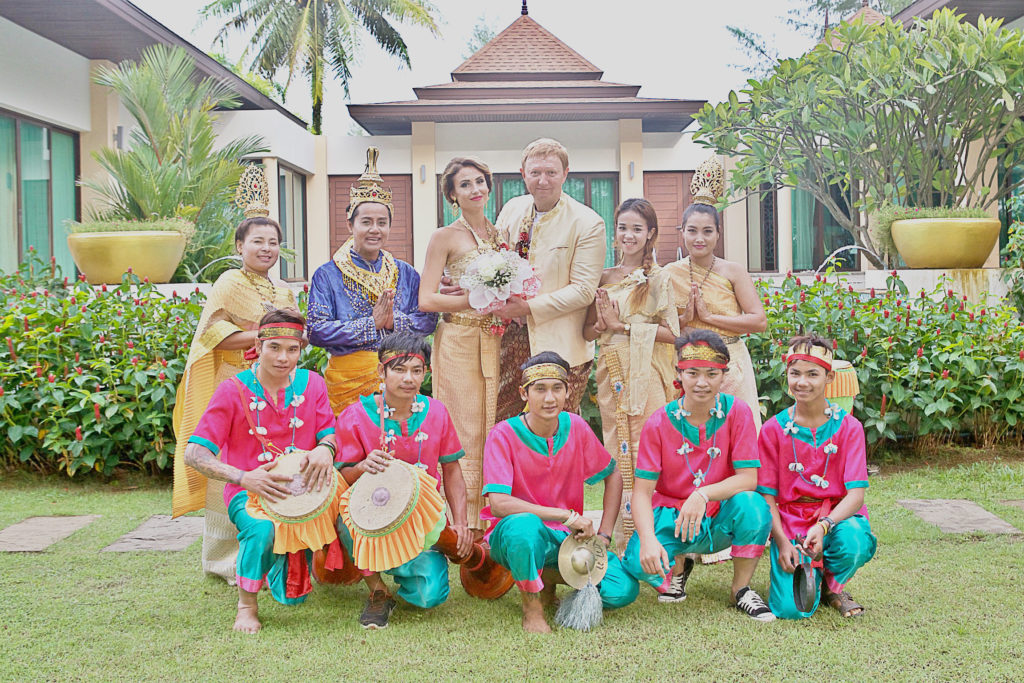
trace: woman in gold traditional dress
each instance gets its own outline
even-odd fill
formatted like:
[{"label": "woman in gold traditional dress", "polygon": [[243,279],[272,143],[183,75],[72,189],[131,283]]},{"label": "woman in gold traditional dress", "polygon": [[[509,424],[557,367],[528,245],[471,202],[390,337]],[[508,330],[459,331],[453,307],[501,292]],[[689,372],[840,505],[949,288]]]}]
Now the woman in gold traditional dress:
[{"label": "woman in gold traditional dress", "polygon": [[617,209],[615,215],[615,246],[619,256],[618,264],[603,271],[595,301],[590,307],[582,334],[587,341],[598,339],[598,356],[596,369],[597,399],[601,413],[605,448],[617,459],[624,483],[620,516],[616,528],[617,544],[623,548],[634,530],[630,505],[634,469],[641,430],[646,420],[675,396],[673,381],[675,377],[673,341],[679,332],[668,280],[653,258],[658,233],[657,214],[647,199],[627,199]]},{"label": "woman in gold traditional dress", "polygon": [[184,373],[178,387],[173,417],[176,440],[172,510],[174,517],[206,507],[201,565],[205,572],[221,576],[233,585],[236,578],[237,530],[228,518],[223,499],[224,483],[210,480],[183,462],[184,450],[218,383],[251,367],[255,358],[247,358],[245,352],[255,346],[258,322],[269,310],[298,307],[292,291],[270,274],[278,262],[282,234],[279,224],[268,217],[266,181],[262,169],[254,166],[244,174],[240,183],[239,204],[245,203],[245,218],[235,231],[235,246],[242,260],[242,268],[228,270],[215,282],[204,306],[191,346]]},{"label": "woman in gold traditional dress", "polygon": [[466,455],[460,460],[467,491],[467,517],[470,528],[483,530],[484,526],[479,517],[480,510],[486,503],[481,496],[483,448],[490,429],[494,426],[499,366],[500,326],[494,316],[477,314],[469,305],[468,294],[439,294],[438,290],[442,277],[447,277],[455,286],[471,261],[482,252],[498,248],[497,230],[484,214],[492,186],[492,176],[487,165],[477,159],[457,157],[450,161],[442,174],[441,183],[443,195],[461,214],[451,225],[440,228],[431,236],[419,289],[419,309],[443,314],[434,335],[433,368],[433,395],[448,408]]},{"label": "woman in gold traditional dress", "polygon": [[[699,166],[691,183],[692,204],[684,211],[681,229],[688,256],[665,266],[664,272],[670,279],[681,332],[687,328],[708,329],[720,335],[726,343],[730,354],[730,360],[721,391],[739,397],[751,408],[755,425],[759,431],[762,423],[754,367],[742,335],[763,332],[767,327],[767,318],[751,277],[743,265],[718,258],[713,252],[721,236],[721,220],[715,205],[724,190],[724,171],[716,157],[711,157]],[[716,555],[703,557],[706,563],[730,558],[728,549]]]}]

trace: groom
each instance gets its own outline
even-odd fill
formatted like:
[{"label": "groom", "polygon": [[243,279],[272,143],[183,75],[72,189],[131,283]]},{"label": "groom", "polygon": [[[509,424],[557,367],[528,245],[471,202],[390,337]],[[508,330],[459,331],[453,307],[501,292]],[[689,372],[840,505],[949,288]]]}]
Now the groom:
[{"label": "groom", "polygon": [[519,322],[509,325],[502,339],[499,388],[496,418],[499,422],[519,414],[525,405],[519,393],[520,366],[530,357],[542,351],[554,351],[571,364],[565,410],[577,412],[587,384],[594,355],[594,345],[583,338],[582,329],[588,306],[594,300],[606,256],[605,227],[603,220],[596,212],[564,193],[562,188],[569,171],[567,149],[556,140],[541,138],[529,144],[522,153],[521,172],[528,194],[509,200],[501,210],[496,222],[500,237],[533,265],[541,281],[540,293],[528,301],[515,296],[494,314],[506,320]]}]

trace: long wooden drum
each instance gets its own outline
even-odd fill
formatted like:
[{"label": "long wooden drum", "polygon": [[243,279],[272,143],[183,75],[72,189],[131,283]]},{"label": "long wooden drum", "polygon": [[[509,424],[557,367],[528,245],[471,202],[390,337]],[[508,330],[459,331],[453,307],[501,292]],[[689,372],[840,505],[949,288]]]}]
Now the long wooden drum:
[{"label": "long wooden drum", "polygon": [[352,537],[352,555],[358,568],[371,571],[383,571],[395,568],[414,558],[436,542],[445,525],[444,512],[444,501],[437,489],[437,481],[423,470],[395,458],[383,472],[363,474],[341,498],[339,507],[340,517]]},{"label": "long wooden drum", "polygon": [[337,537],[335,523],[338,513],[339,500],[346,486],[337,472],[332,469],[328,484],[318,491],[306,486],[300,466],[307,451],[292,451],[277,458],[276,465],[271,471],[276,474],[283,474],[291,478],[285,485],[290,494],[279,500],[273,500],[264,496],[250,496],[246,509],[252,516],[269,519],[275,523],[274,552],[281,554],[309,549],[317,550],[333,542]]}]

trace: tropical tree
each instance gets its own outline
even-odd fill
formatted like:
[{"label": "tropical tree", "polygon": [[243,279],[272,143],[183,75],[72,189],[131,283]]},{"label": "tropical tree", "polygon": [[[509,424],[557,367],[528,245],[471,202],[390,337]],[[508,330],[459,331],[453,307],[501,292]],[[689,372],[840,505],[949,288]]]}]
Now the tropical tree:
[{"label": "tropical tree", "polygon": [[243,157],[267,151],[260,135],[227,141],[218,140],[214,127],[215,109],[234,108],[241,103],[228,84],[211,79],[196,80],[194,60],[182,49],[158,44],[145,48],[139,62],[125,61],[115,67],[98,67],[92,80],[115,91],[136,123],[130,132],[127,149],[103,148],[92,154],[109,176],[104,179],[82,179],[81,184],[96,193],[98,201],[91,211],[92,219],[146,219],[180,217],[195,223],[196,232],[182,265],[186,269],[202,267],[202,255],[195,251],[207,245],[219,250],[236,217],[227,207],[243,168]]},{"label": "tropical tree", "polygon": [[398,57],[404,66],[411,67],[407,44],[391,22],[426,27],[436,35],[438,30],[433,7],[425,0],[213,0],[202,9],[204,18],[228,18],[214,39],[222,43],[230,32],[237,30],[252,35],[245,57],[252,56],[251,70],[271,79],[282,67],[287,69],[286,89],[297,72],[309,79],[312,99],[312,132],[320,135],[322,128],[323,82],[325,69],[329,68],[342,85],[347,98],[352,75],[350,66],[358,52],[363,29],[389,54]]},{"label": "tropical tree", "polygon": [[[830,32],[826,40],[798,59],[782,60],[767,79],[748,81],[748,86],[719,104],[708,104],[695,116],[701,127],[694,140],[738,160],[730,178],[735,188],[755,191],[763,184],[800,188],[812,194],[859,245],[880,252],[869,231],[868,216],[883,206],[990,208],[1024,182],[1007,172],[1024,160],[1024,39],[1020,32],[1003,28],[1001,20],[979,18],[977,27],[946,8],[908,30],[889,18],[883,24],[844,23]],[[876,265],[884,265],[877,257],[869,256]]]}]

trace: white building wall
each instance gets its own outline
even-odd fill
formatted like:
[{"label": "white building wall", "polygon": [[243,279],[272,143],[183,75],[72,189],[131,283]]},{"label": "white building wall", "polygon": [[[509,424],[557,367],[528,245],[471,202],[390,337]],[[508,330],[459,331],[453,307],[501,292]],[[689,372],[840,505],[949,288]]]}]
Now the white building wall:
[{"label": "white building wall", "polygon": [[701,146],[694,142],[692,132],[685,131],[681,133],[642,133],[644,171],[670,171],[695,170],[698,165],[713,154],[712,150]]},{"label": "white building wall", "polygon": [[362,174],[366,163],[366,151],[369,146],[379,147],[378,171],[382,174],[412,174],[412,135],[397,135],[395,136],[327,136],[327,167],[329,175],[341,175]]},{"label": "white building wall", "polygon": [[89,60],[6,19],[0,18],[0,108],[5,109],[76,131],[90,130]]},{"label": "white building wall", "polygon": [[275,157],[286,164],[308,175],[314,173],[316,169],[315,137],[304,128],[278,111],[274,110],[236,110],[215,112],[216,118],[215,127],[218,137],[218,147],[232,140],[260,134],[266,142],[269,152],[260,156]]}]

